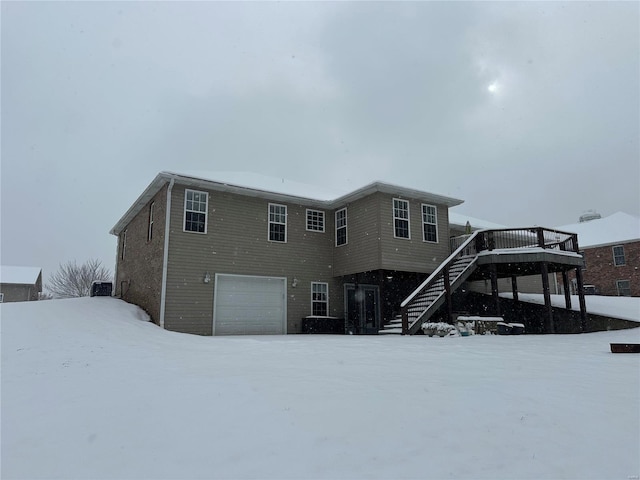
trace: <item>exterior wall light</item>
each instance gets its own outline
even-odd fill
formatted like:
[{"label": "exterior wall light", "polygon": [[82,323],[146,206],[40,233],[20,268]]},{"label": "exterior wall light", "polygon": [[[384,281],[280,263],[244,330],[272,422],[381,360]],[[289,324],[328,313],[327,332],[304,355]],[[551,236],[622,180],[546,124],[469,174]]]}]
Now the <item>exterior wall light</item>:
[{"label": "exterior wall light", "polygon": [[298,284],[298,279],[294,277],[294,278],[291,285],[293,287],[291,288],[296,288]]},{"label": "exterior wall light", "polygon": [[210,283],[211,279],[211,277],[209,273],[207,271],[204,275],[203,282],[206,284]]}]

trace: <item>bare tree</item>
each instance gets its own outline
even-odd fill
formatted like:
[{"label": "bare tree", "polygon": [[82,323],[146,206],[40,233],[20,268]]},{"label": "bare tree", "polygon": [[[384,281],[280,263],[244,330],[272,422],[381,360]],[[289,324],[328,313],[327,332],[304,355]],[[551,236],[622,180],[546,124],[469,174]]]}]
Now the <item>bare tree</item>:
[{"label": "bare tree", "polygon": [[99,260],[91,259],[81,265],[77,265],[76,261],[70,261],[63,265],[61,264],[58,270],[50,278],[47,288],[55,298],[65,298],[90,296],[91,286],[94,281],[112,281],[112,275],[110,271],[103,266]]}]

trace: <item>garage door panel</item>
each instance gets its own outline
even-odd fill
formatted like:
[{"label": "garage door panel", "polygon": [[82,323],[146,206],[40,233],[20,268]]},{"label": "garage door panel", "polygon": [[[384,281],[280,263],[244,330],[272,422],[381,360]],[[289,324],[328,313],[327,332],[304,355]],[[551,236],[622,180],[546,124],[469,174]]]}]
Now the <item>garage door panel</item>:
[{"label": "garage door panel", "polygon": [[225,275],[217,275],[214,311],[214,334],[219,335],[260,334],[285,334],[286,314],[285,279],[274,277],[260,277]]}]

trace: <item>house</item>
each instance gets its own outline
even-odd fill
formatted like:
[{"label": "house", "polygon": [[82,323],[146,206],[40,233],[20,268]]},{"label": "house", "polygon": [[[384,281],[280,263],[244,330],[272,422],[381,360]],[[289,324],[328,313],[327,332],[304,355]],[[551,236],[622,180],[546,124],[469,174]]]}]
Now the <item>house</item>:
[{"label": "house", "polygon": [[[417,333],[422,322],[436,314],[452,318],[452,294],[466,281],[490,282],[492,308],[499,312],[498,279],[509,278],[517,299],[516,276],[546,274],[580,268],[583,259],[575,250],[576,236],[536,227],[512,230],[480,230],[450,242],[449,208],[463,203],[458,199],[377,181],[339,196],[285,180],[269,181],[259,176],[235,176],[160,172],[110,231],[118,240],[114,295],[145,308],[155,323],[168,330],[205,335],[301,333],[315,331],[350,332],[361,334],[385,332]],[[548,282],[544,287],[549,312],[546,325],[539,331],[553,331]],[[586,315],[583,301],[580,315]]]},{"label": "house", "polygon": [[207,335],[275,333],[300,333],[316,317],[332,321],[344,331],[344,319],[348,316],[356,333],[377,333],[386,320],[399,314],[401,300],[450,254],[448,209],[463,202],[457,199],[380,182],[375,182],[337,197],[305,185],[282,181],[273,183],[263,177],[247,175],[226,182],[221,173],[212,178],[161,171],[110,231],[119,238],[115,279],[115,295],[144,308],[158,325],[170,330]]},{"label": "house", "polygon": [[[598,215],[592,215],[584,217],[581,222],[560,227],[560,229],[578,233],[580,250],[584,253],[585,264],[582,271],[585,283],[588,287],[589,293],[598,293],[602,295],[617,296],[640,296],[640,218],[622,212],[618,212],[603,218]],[[575,275],[571,275],[571,289],[573,293],[577,290]]]},{"label": "house", "polygon": [[38,300],[42,292],[42,270],[37,267],[13,266],[3,266],[0,266],[0,303],[5,302],[14,302]]}]

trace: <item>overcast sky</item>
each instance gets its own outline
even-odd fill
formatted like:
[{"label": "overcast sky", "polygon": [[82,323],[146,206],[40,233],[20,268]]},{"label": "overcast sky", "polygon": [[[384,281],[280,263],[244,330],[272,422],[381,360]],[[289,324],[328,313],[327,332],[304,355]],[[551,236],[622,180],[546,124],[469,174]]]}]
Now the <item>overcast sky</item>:
[{"label": "overcast sky", "polygon": [[466,200],[455,211],[509,226],[571,224],[588,208],[606,215],[621,211],[640,216],[640,67],[639,2],[366,3],[70,2],[25,3],[1,2],[1,263],[43,267],[46,279],[62,261],[97,258],[113,270],[117,242],[108,232],[158,172],[164,170],[247,171],[342,189],[354,189],[376,179]]}]

